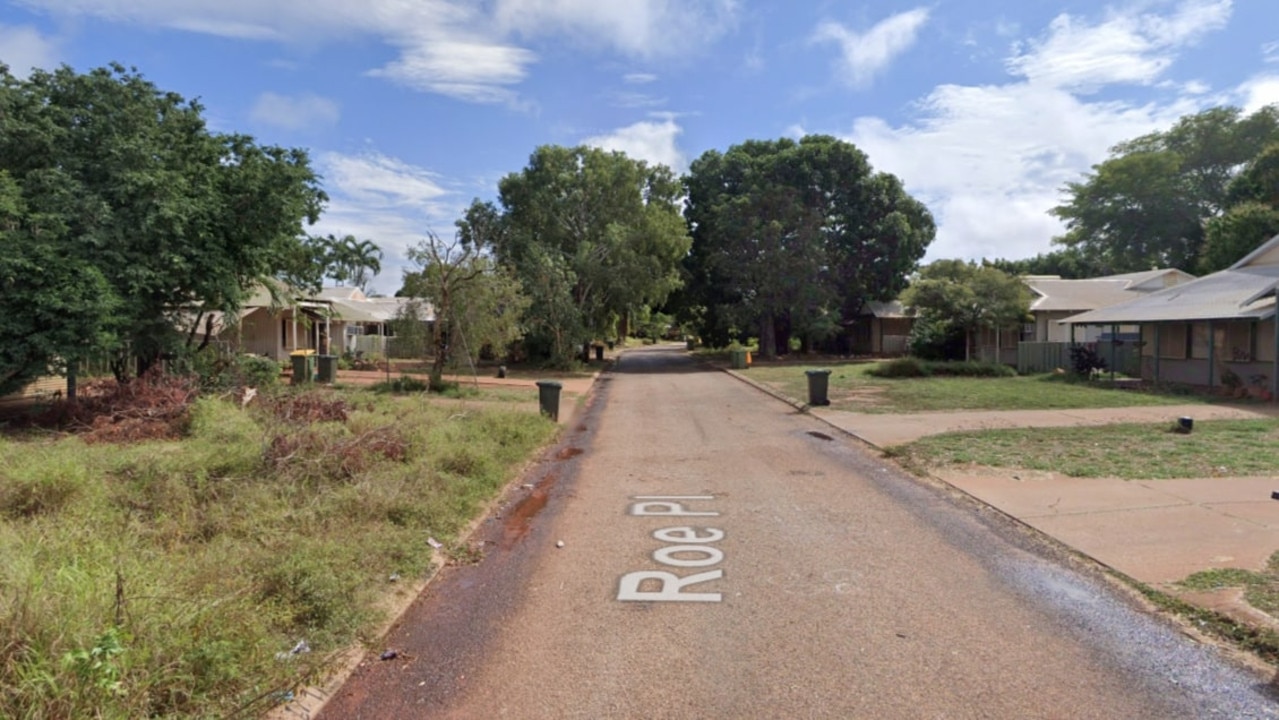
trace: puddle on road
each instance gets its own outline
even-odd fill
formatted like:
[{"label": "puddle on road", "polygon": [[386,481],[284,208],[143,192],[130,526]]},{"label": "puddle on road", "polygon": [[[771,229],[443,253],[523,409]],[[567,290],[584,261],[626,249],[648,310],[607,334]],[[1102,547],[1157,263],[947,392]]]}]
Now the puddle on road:
[{"label": "puddle on road", "polygon": [[807,434],[815,438],[826,441],[833,441],[832,437],[823,433],[816,431],[808,431]]}]

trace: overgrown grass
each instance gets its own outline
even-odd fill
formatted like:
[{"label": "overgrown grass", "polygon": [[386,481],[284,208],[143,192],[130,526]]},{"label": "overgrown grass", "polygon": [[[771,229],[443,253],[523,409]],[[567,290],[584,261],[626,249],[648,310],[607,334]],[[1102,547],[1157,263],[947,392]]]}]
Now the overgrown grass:
[{"label": "overgrown grass", "polygon": [[869,413],[906,413],[963,410],[1014,410],[1091,408],[1183,404],[1198,401],[1183,395],[1175,396],[1119,389],[1104,382],[1071,382],[1053,374],[1013,377],[918,377],[895,379],[873,377],[870,372],[879,364],[872,362],[837,362],[821,365],[780,361],[776,363],[757,363],[744,373],[749,377],[772,387],[788,397],[798,400],[807,398],[806,370],[821,368],[832,369],[828,393],[833,409]]},{"label": "overgrown grass", "polygon": [[968,431],[931,436],[892,449],[891,454],[914,470],[960,464],[1056,471],[1072,477],[1115,477],[1129,479],[1155,479],[1258,475],[1279,473],[1279,420],[1222,420],[1196,423],[1193,434],[1171,433],[1170,425],[1128,424],[1100,426]]},{"label": "overgrown grass", "polygon": [[[188,438],[126,446],[84,443],[78,439],[0,439],[0,684],[0,718],[226,717],[241,713],[254,716],[314,670],[330,652],[358,638],[377,620],[373,607],[390,574],[412,577],[430,565],[429,535],[450,543],[521,462],[554,433],[554,425],[529,412],[433,406],[416,398],[347,392],[350,410],[346,420],[315,422],[215,400],[197,401]],[[288,654],[303,639],[313,652]]]}]

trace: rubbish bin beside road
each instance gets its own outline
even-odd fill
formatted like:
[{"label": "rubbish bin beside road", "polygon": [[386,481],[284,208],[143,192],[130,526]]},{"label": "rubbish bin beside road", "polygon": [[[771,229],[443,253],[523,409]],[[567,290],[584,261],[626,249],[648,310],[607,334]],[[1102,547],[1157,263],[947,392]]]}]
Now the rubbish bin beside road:
[{"label": "rubbish bin beside road", "polygon": [[744,349],[730,349],[731,368],[737,370],[747,369],[748,365],[748,351]]},{"label": "rubbish bin beside road", "polygon": [[832,371],[828,369],[807,370],[806,373],[808,384],[808,393],[809,399],[808,404],[811,406],[825,406],[830,404],[828,397],[828,393],[829,377]]},{"label": "rubbish bin beside road", "polygon": [[291,366],[292,372],[291,384],[295,385],[313,382],[315,371],[315,366],[314,361],[315,355],[313,350],[300,350],[290,353]]},{"label": "rubbish bin beside road", "polygon": [[317,381],[321,383],[332,384],[336,379],[337,363],[338,357],[334,355],[318,355],[318,364]]},{"label": "rubbish bin beside road", "polygon": [[542,414],[549,416],[552,421],[558,422],[558,413],[562,384],[555,381],[537,381],[536,384],[539,390],[539,407]]}]

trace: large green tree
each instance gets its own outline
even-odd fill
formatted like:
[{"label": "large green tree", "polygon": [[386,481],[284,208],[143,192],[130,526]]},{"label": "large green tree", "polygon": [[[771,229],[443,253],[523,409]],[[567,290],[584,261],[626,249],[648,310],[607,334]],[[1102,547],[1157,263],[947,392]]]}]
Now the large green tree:
[{"label": "large green tree", "polygon": [[1209,220],[1206,224],[1204,249],[1199,260],[1199,271],[1206,274],[1227,268],[1279,233],[1279,143],[1273,143],[1265,148],[1229,185],[1227,196],[1232,204],[1224,214]]},{"label": "large green tree", "polygon": [[325,261],[327,274],[340,285],[348,283],[367,293],[369,283],[381,271],[382,249],[370,240],[360,240],[350,234],[339,238],[331,234],[311,241],[321,243],[326,250]]},{"label": "large green tree", "polygon": [[245,135],[212,133],[206,128],[200,104],[161,90],[134,71],[115,65],[81,74],[67,67],[51,72],[37,71],[22,81],[0,67],[0,167],[7,171],[29,221],[24,237],[40,247],[22,251],[42,257],[43,278],[61,278],[68,298],[95,293],[108,311],[85,328],[86,316],[66,317],[45,327],[42,358],[29,358],[33,366],[57,365],[105,342],[115,354],[118,377],[144,371],[166,354],[177,352],[188,337],[177,328],[212,311],[235,312],[262,278],[316,281],[319,275],[302,240],[303,223],[316,221],[325,198],[304,150],[259,145]]},{"label": "large green tree", "polygon": [[1103,268],[1105,274],[1147,270],[1157,266],[1195,270],[1204,243],[1206,221],[1223,213],[1232,203],[1228,190],[1235,175],[1267,145],[1279,139],[1279,107],[1269,106],[1247,115],[1237,108],[1222,107],[1187,116],[1166,131],[1152,133],[1116,146],[1108,159],[1098,165],[1081,181],[1066,184],[1067,201],[1051,212],[1066,222],[1068,232],[1055,242],[1080,250],[1092,265]]},{"label": "large green tree", "polygon": [[1032,293],[1022,280],[995,267],[954,259],[936,261],[921,269],[901,295],[901,302],[925,322],[951,326],[965,332],[965,359],[971,359],[972,334],[984,329],[1003,330],[1015,327],[1027,317]]},{"label": "large green tree", "polygon": [[632,159],[621,153],[586,147],[539,146],[522,172],[509,174],[499,182],[499,206],[476,201],[458,224],[462,241],[490,249],[499,262],[515,270],[531,300],[526,327],[532,341],[542,343],[554,362],[567,362],[575,346],[614,332],[617,319],[644,305],[660,305],[680,283],[678,263],[688,250],[690,242],[680,211],[680,184],[669,168]]},{"label": "large green tree", "polygon": [[820,339],[838,329],[840,322],[856,315],[867,301],[894,299],[935,235],[935,226],[929,210],[905,192],[897,177],[873,171],[864,153],[849,143],[827,136],[808,136],[800,140],[750,141],[731,147],[727,152],[709,151],[694,161],[686,179],[687,201],[686,215],[693,237],[693,248],[686,265],[690,285],[682,301],[683,319],[699,318],[703,336],[720,341],[730,329],[758,328],[762,356],[772,357],[793,332],[805,340]]}]

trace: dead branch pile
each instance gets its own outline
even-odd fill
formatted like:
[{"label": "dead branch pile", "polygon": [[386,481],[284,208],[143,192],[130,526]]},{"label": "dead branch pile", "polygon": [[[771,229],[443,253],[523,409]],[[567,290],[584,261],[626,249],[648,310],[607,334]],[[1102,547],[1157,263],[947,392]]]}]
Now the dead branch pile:
[{"label": "dead branch pile", "polygon": [[407,458],[408,444],[394,427],[381,427],[356,436],[336,436],[313,430],[296,431],[274,436],[265,450],[266,465],[281,475],[304,481],[350,480],[380,458],[400,462]]},{"label": "dead branch pile", "polygon": [[130,443],[151,440],[178,439],[188,431],[191,405],[199,394],[195,378],[165,374],[157,369],[124,384],[112,379],[87,383],[81,387],[75,400],[60,400],[47,410],[31,418],[31,425],[79,435],[87,442]]},{"label": "dead branch pile", "polygon": [[345,422],[351,410],[349,403],[342,398],[315,392],[299,394],[285,394],[271,398],[268,404],[272,413],[280,420],[289,423],[306,424],[329,421]]}]

